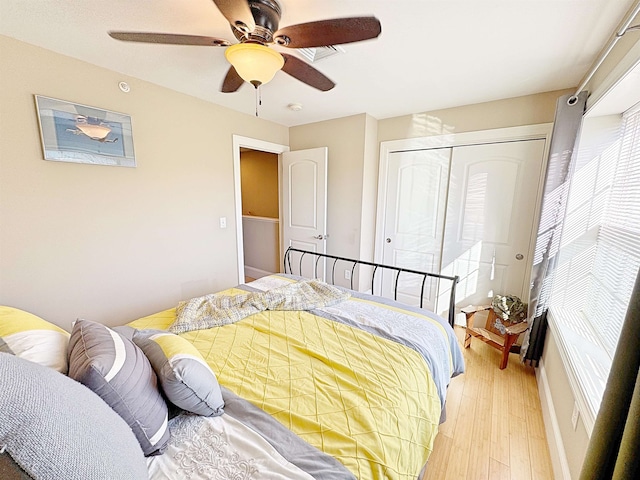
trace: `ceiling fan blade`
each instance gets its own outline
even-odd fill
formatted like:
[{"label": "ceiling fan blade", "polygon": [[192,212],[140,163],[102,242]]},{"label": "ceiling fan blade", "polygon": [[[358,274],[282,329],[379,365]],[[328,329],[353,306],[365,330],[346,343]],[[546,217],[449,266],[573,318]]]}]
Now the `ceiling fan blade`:
[{"label": "ceiling fan blade", "polygon": [[275,33],[274,37],[279,44],[292,48],[305,48],[343,44],[375,38],[381,33],[381,25],[378,19],[374,17],[351,17],[325,20],[294,25],[282,28]]},{"label": "ceiling fan blade", "polygon": [[239,75],[236,70],[235,67],[231,66],[228,71],[226,75],[221,88],[221,92],[226,93],[232,93],[238,90],[242,85],[244,81]]},{"label": "ceiling fan blade", "polygon": [[160,44],[181,45],[210,46],[227,46],[231,43],[224,39],[214,37],[190,35],[141,32],[110,31],[109,34],[112,38],[124,41],[135,42]]},{"label": "ceiling fan blade", "polygon": [[282,68],[283,71],[288,74],[304,83],[322,91],[327,91],[332,89],[336,84],[319,71],[310,65],[296,57],[285,53],[281,53],[285,60],[284,66]]},{"label": "ceiling fan blade", "polygon": [[247,0],[213,0],[217,7],[230,24],[244,33],[252,32],[255,28],[255,21]]}]

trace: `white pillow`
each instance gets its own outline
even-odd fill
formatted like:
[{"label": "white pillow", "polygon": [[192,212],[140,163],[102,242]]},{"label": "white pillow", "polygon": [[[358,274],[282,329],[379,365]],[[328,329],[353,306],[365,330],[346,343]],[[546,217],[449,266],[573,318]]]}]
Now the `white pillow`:
[{"label": "white pillow", "polygon": [[0,306],[0,337],[14,354],[19,357],[54,369],[62,373],[66,374],[68,370],[67,353],[70,334],[61,328],[35,315],[16,308],[5,306]]}]

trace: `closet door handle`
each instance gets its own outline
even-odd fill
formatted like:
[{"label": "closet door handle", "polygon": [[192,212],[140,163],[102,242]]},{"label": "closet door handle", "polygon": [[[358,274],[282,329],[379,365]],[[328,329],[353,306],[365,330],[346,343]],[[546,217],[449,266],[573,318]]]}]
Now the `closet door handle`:
[{"label": "closet door handle", "polygon": [[490,280],[492,280],[492,282],[495,278],[495,272],[496,256],[496,252],[494,248],[494,250],[491,265]]}]

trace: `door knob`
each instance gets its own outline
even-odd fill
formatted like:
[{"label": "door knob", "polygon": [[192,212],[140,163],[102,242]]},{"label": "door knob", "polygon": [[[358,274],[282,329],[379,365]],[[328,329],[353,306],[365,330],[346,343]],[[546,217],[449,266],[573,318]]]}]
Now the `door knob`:
[{"label": "door knob", "polygon": [[523,254],[519,253],[517,254],[516,254],[515,258],[518,260],[523,260],[524,258]]},{"label": "door knob", "polygon": [[328,235],[324,235],[320,234],[319,235],[312,237],[315,239],[320,240],[324,240],[328,238]]},{"label": "door knob", "polygon": [[386,238],[386,243],[391,243],[391,238]]}]

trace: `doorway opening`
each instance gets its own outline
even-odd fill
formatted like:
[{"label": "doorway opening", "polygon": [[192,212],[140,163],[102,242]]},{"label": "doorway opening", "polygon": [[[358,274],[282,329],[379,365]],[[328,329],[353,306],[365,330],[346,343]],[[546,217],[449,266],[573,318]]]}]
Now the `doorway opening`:
[{"label": "doorway opening", "polygon": [[237,256],[238,262],[238,283],[244,283],[247,278],[255,278],[280,271],[280,258],[282,258],[280,220],[282,212],[280,197],[281,186],[280,181],[282,169],[280,155],[290,150],[288,146],[235,135],[233,141],[235,208]]},{"label": "doorway opening", "polygon": [[242,219],[244,263],[244,281],[248,282],[280,271],[280,216],[278,155],[273,153],[260,151],[241,147],[240,152]]}]

